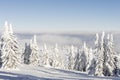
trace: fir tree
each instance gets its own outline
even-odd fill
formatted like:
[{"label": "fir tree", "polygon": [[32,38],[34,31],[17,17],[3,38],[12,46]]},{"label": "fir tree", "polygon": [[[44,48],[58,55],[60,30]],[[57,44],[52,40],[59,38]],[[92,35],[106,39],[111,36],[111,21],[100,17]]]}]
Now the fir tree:
[{"label": "fir tree", "polygon": [[21,60],[21,54],[20,53],[18,44],[17,39],[14,35],[12,29],[12,25],[10,24],[9,26],[7,21],[6,23],[5,21],[5,30],[1,37],[1,53],[2,57],[1,55],[2,61],[2,68],[7,69],[17,69],[19,64]]},{"label": "fir tree", "polygon": [[87,70],[88,60],[88,49],[85,42],[84,41],[84,45],[83,45],[80,57],[80,69],[79,67],[80,71],[86,71]]},{"label": "fir tree", "polygon": [[54,49],[53,50],[53,67],[62,68],[63,66],[63,61],[61,55],[62,55],[59,50],[61,49],[59,47],[58,49],[58,44],[56,44]]},{"label": "fir tree", "polygon": [[74,57],[75,53],[75,49],[73,45],[72,45],[69,52],[68,59],[68,69],[74,69],[75,61],[75,55]]},{"label": "fir tree", "polygon": [[30,44],[28,46],[27,43],[25,43],[25,48],[24,52],[22,56],[23,57],[23,61],[25,64],[29,64],[30,62],[30,57],[31,53]]},{"label": "fir tree", "polygon": [[36,35],[34,35],[33,39],[30,40],[30,47],[31,51],[30,58],[30,64],[35,65],[39,65],[39,51],[36,39]]},{"label": "fir tree", "polygon": [[43,65],[48,66],[50,66],[50,60],[49,62],[50,56],[49,55],[50,51],[48,49],[47,45],[45,43],[44,46],[42,50],[42,61]]},{"label": "fir tree", "polygon": [[[95,59],[94,57],[95,61],[95,64],[93,68],[91,69],[89,73],[92,73],[93,75],[100,76],[107,76],[118,75],[118,67],[117,62],[118,64],[118,59],[119,58],[115,57],[116,53],[114,50],[113,43],[113,35],[109,35],[108,33],[107,39],[104,38],[105,34],[103,31],[101,38],[101,39],[100,41],[98,35],[96,35],[96,40],[98,40],[94,43],[96,43],[95,46],[96,44],[95,55]],[[91,72],[92,71],[94,72]]]},{"label": "fir tree", "polygon": [[96,60],[95,71],[94,75],[99,76],[105,76],[103,74],[103,70],[104,56],[104,46],[103,48],[104,44],[104,39],[105,33],[103,31],[101,38],[101,42],[99,43],[98,44],[96,56]]},{"label": "fir tree", "polygon": [[104,45],[104,50],[105,48],[104,55],[104,62],[103,66],[104,64],[103,74],[106,76],[110,76],[114,75],[114,72],[113,72],[115,69],[115,52],[113,46],[113,36],[108,34],[107,38]]},{"label": "fir tree", "polygon": [[74,71],[75,70],[76,70],[80,71],[80,51],[81,50],[77,49],[77,53],[75,57]]},{"label": "fir tree", "polygon": [[89,70],[91,66],[91,63],[93,66],[93,60],[94,56],[92,48],[88,49],[88,61],[86,71],[90,71]]},{"label": "fir tree", "polygon": [[88,69],[88,74],[90,75],[94,75],[95,73],[96,62],[96,58],[98,53],[96,52],[98,52],[99,42],[99,36],[97,32],[96,34],[95,47],[94,51],[93,52],[93,58],[90,65]]}]

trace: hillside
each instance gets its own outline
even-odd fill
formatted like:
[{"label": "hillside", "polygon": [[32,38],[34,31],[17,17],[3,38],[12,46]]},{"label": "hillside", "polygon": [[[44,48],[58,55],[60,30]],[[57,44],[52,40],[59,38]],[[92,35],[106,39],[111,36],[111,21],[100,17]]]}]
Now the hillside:
[{"label": "hillside", "polygon": [[100,79],[105,80],[120,80],[120,77],[98,77],[88,76],[87,73],[77,71],[73,71],[58,69],[51,68],[45,67],[33,67],[29,65],[24,65],[20,67],[20,70],[15,70],[17,71],[13,70],[15,71],[9,70],[4,70],[0,69],[0,80],[102,80]]}]

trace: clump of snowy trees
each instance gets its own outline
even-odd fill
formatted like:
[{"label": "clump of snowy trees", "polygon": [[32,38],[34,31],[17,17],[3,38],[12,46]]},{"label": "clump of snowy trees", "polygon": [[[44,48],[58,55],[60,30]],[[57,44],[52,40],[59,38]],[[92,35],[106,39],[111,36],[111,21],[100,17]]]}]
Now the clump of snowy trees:
[{"label": "clump of snowy trees", "polygon": [[95,49],[94,53],[92,54],[96,55],[94,57],[94,61],[93,59],[94,63],[93,61],[94,64],[90,65],[94,67],[91,67],[91,69],[89,73],[92,73],[92,75],[101,76],[109,76],[118,75],[117,68],[119,67],[115,64],[117,63],[116,58],[117,60],[117,55],[115,51],[114,52],[113,41],[113,37],[112,33],[111,35],[108,34],[106,39],[105,37],[105,33],[103,32],[101,36],[101,37],[100,39],[98,34],[96,34]]},{"label": "clump of snowy trees", "polygon": [[84,72],[88,72],[89,75],[98,76],[117,76],[120,74],[119,69],[120,71],[119,61],[119,57],[118,53],[114,50],[114,45],[113,36],[114,35],[110,34],[105,35],[105,32],[102,32],[102,34],[96,34],[95,46],[94,48],[90,47],[88,47],[86,42],[83,43],[83,46],[79,47],[73,46],[74,45],[68,46],[60,46],[57,44],[51,47],[51,46],[46,45],[46,43],[44,43],[43,47],[40,49],[37,43],[36,35],[33,36],[29,43],[25,43],[24,50],[25,51],[21,51],[20,45],[16,37],[13,32],[12,27],[12,25],[5,21],[4,30],[1,37],[0,46],[0,67],[4,69],[18,69],[21,64],[31,65],[36,66],[44,66],[58,68],[62,69],[75,70]]},{"label": "clump of snowy trees", "polygon": [[8,69],[14,69],[12,68],[16,69],[17,69],[17,68],[21,61],[20,55],[20,51],[19,44],[16,37],[14,35],[12,30],[12,26],[13,25],[9,24],[8,23],[6,20],[4,27],[5,28],[3,33],[1,37],[1,45],[0,43],[1,47],[0,45],[1,49],[0,47],[1,61],[1,65],[2,63],[1,68]]}]

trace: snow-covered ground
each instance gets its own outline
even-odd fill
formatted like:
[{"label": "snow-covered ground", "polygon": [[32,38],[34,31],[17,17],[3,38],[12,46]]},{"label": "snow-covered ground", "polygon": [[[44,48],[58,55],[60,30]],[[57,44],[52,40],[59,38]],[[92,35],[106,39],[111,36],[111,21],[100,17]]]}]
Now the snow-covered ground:
[{"label": "snow-covered ground", "polygon": [[20,70],[4,70],[0,69],[0,80],[120,80],[120,77],[95,77],[87,75],[88,74],[83,72],[77,71],[73,71],[58,69],[51,68],[45,67],[33,67],[29,65],[24,65],[20,67]]}]

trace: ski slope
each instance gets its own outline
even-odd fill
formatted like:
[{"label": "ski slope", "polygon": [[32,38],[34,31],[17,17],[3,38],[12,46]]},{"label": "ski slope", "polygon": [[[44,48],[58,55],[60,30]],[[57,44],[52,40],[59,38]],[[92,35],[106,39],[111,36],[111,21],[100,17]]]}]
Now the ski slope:
[{"label": "ski slope", "polygon": [[0,80],[120,80],[120,77],[98,77],[88,76],[87,73],[76,71],[63,70],[59,69],[49,68],[51,67],[47,68],[49,67],[33,67],[29,65],[22,65],[24,66],[20,66],[20,70],[6,70],[0,69]]}]

